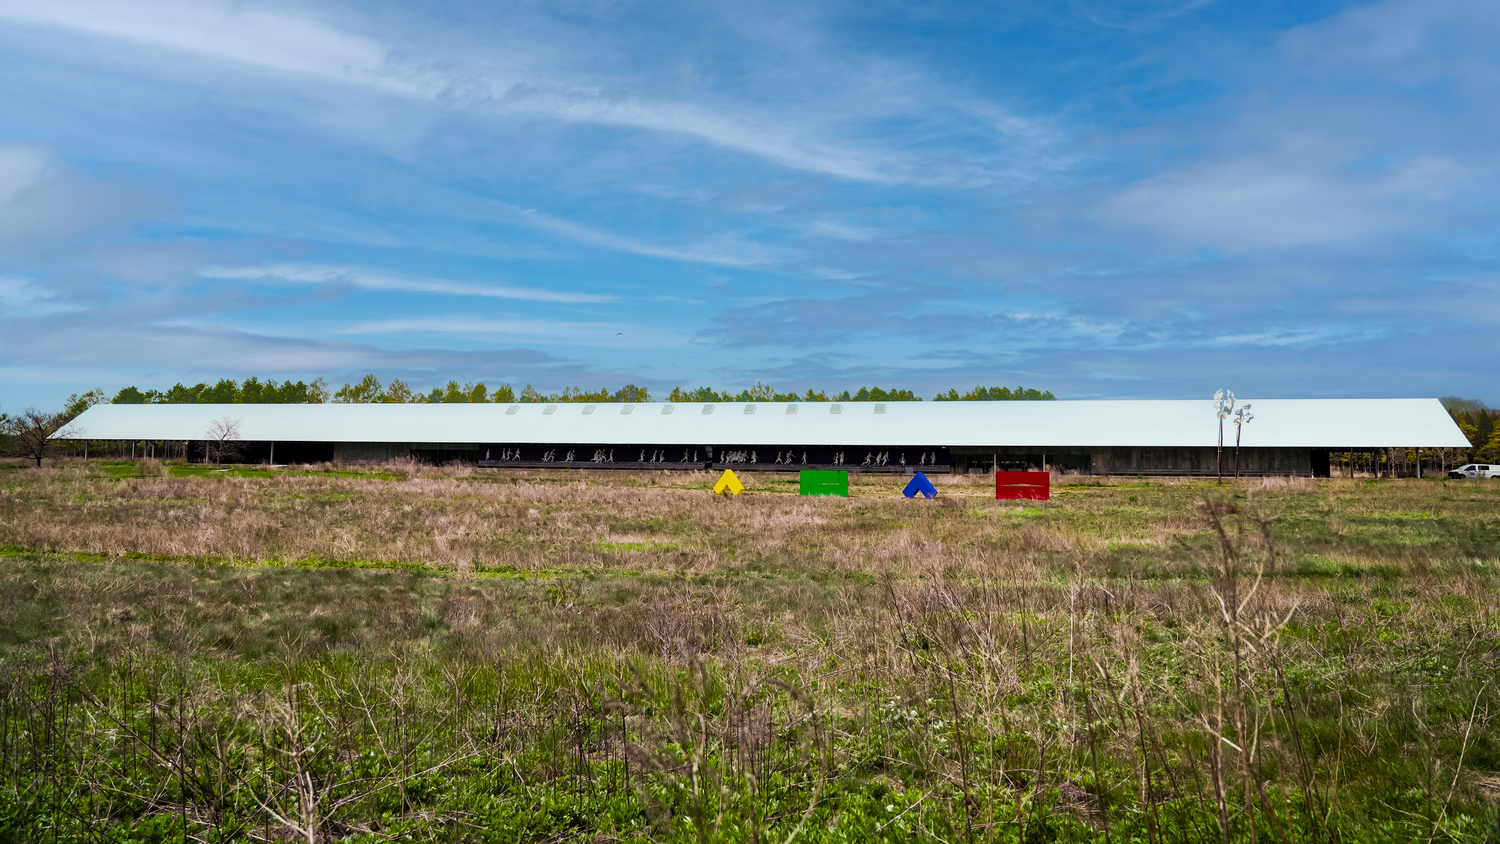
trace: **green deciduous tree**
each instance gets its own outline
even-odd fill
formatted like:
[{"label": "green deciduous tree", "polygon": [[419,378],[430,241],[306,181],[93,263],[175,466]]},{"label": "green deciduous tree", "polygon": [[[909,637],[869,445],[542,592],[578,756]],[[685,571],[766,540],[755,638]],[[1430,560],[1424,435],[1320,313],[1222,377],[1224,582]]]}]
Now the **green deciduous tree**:
[{"label": "green deciduous tree", "polygon": [[239,389],[241,403],[268,403],[268,393],[274,394],[276,384],[274,381],[262,382],[255,376],[251,376],[242,382]]},{"label": "green deciduous tree", "polygon": [[1492,432],[1486,444],[1477,451],[1476,456],[1480,459],[1490,463],[1500,463],[1500,427],[1496,427]]},{"label": "green deciduous tree", "polygon": [[469,382],[461,386],[454,380],[450,380],[445,387],[436,388],[429,394],[428,399],[429,403],[482,403],[488,401],[488,390],[484,382]]},{"label": "green deciduous tree", "polygon": [[688,390],[678,387],[672,390],[668,397],[668,401],[675,402],[710,402],[733,401],[733,396],[726,393],[719,393],[709,387],[700,387]]},{"label": "green deciduous tree", "polygon": [[221,379],[211,387],[199,394],[199,403],[225,404],[235,404],[240,403],[240,393],[237,383],[230,379]]},{"label": "green deciduous tree", "polygon": [[1488,411],[1472,414],[1475,435],[1472,441],[1477,448],[1487,445],[1491,440],[1496,430],[1495,417]]},{"label": "green deciduous tree", "polygon": [[877,387],[862,388],[849,399],[856,402],[867,401],[874,401],[878,402],[891,401],[921,401],[920,397],[916,396],[912,390],[898,389],[887,390]]},{"label": "green deciduous tree", "polygon": [[365,376],[358,382],[354,384],[344,384],[332,397],[333,403],[380,403],[386,401],[386,394],[383,386],[377,377],[372,373]]},{"label": "green deciduous tree", "polygon": [[[264,401],[268,403],[286,403],[290,404],[311,403],[316,403],[313,397],[314,387],[302,381],[293,382],[285,380],[273,394],[269,388],[266,392]],[[268,385],[274,385],[275,381],[267,381]]]},{"label": "green deciduous tree", "polygon": [[105,394],[100,388],[80,394],[73,394],[66,400],[62,414],[64,425],[76,418],[89,408],[105,401]]},{"label": "green deciduous tree", "polygon": [[638,387],[633,384],[628,384],[610,395],[610,401],[621,403],[642,403],[651,401],[648,390],[643,387]]},{"label": "green deciduous tree", "polygon": [[385,390],[384,402],[389,403],[411,403],[423,401],[422,397],[413,391],[407,383],[399,379],[394,379]]},{"label": "green deciduous tree", "polygon": [[111,401],[112,404],[142,404],[155,403],[161,398],[161,394],[153,390],[144,392],[133,386],[129,386],[120,390]]},{"label": "green deciduous tree", "polygon": [[330,396],[328,390],[328,385],[325,378],[319,377],[306,386],[306,403],[328,403]]},{"label": "green deciduous tree", "polygon": [[[1483,401],[1455,396],[1444,396],[1440,401],[1469,442],[1471,448],[1454,456],[1454,462],[1459,463],[1472,459],[1500,460],[1500,454],[1491,455],[1490,445],[1495,436],[1497,411],[1487,407]],[[1448,464],[1445,458],[1444,467]]]}]

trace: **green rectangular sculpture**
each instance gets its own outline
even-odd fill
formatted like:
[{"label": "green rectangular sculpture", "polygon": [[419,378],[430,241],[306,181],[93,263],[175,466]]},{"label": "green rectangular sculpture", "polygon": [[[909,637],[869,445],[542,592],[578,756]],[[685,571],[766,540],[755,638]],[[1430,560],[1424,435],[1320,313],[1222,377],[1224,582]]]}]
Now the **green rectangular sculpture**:
[{"label": "green rectangular sculpture", "polygon": [[802,470],[800,474],[800,494],[804,496],[832,496],[849,497],[849,473],[845,471],[823,470]]}]

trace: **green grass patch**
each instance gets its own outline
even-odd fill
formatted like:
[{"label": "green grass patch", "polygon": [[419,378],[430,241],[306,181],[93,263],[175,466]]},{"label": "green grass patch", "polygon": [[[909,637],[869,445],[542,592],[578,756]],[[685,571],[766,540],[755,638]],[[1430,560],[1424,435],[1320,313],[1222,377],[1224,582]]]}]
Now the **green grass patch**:
[{"label": "green grass patch", "polygon": [[675,550],[685,547],[682,543],[667,541],[617,542],[614,541],[603,541],[595,543],[594,548],[600,552],[631,553],[649,553],[653,552]]},{"label": "green grass patch", "polygon": [[1402,571],[1398,566],[1375,563],[1363,564],[1352,563],[1318,555],[1304,555],[1291,564],[1284,566],[1280,572],[1283,576],[1297,578],[1379,578],[1394,579],[1401,577]]},{"label": "green grass patch", "polygon": [[402,473],[376,470],[366,471],[346,469],[307,470],[301,469],[239,466],[218,466],[202,464],[172,463],[167,465],[171,477],[187,477],[210,478],[217,477],[267,479],[281,477],[317,477],[396,481],[405,480],[407,476]]}]

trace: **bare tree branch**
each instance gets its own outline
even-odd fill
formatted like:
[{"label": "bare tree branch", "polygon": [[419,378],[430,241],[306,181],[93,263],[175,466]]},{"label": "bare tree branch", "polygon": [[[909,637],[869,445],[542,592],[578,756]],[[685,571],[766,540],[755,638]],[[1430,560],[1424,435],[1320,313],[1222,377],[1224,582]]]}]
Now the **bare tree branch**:
[{"label": "bare tree branch", "polygon": [[27,409],[8,421],[7,426],[14,452],[29,459],[33,459],[39,469],[44,459],[55,455],[61,440],[82,436],[82,430],[68,427],[71,417],[65,413],[51,414],[32,408]]},{"label": "bare tree branch", "polygon": [[227,459],[232,462],[240,455],[242,446],[239,442],[242,419],[226,416],[213,421],[206,432],[207,446],[206,459],[212,460],[216,464],[220,464]]}]

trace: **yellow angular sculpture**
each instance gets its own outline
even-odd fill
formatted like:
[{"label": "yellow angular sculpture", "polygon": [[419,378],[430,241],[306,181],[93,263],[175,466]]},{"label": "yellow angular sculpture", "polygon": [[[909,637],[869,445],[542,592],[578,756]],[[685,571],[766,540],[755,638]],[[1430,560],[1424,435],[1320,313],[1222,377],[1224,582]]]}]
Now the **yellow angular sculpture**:
[{"label": "yellow angular sculpture", "polygon": [[714,485],[712,490],[717,494],[723,494],[738,495],[744,491],[745,487],[732,470],[726,469]]}]

